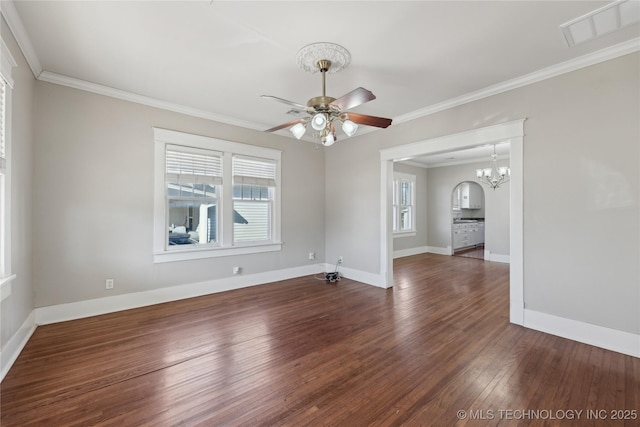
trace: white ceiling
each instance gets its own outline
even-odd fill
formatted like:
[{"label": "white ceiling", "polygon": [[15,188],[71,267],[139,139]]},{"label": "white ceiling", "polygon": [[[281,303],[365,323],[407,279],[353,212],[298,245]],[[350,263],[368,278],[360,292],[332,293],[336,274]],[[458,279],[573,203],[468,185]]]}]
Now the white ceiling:
[{"label": "white ceiling", "polygon": [[426,168],[448,166],[477,162],[486,162],[488,168],[495,146],[495,152],[498,156],[499,161],[499,165],[509,165],[510,151],[510,142],[503,142],[492,145],[484,145],[462,150],[447,152],[416,157],[400,162],[407,164]]},{"label": "white ceiling", "polygon": [[307,73],[296,67],[295,56],[300,48],[314,42],[333,42],[343,46],[351,52],[351,64],[340,72],[327,75],[327,95],[338,97],[359,86],[372,90],[378,99],[355,108],[356,112],[392,118],[396,124],[415,116],[433,106],[582,56],[639,37],[640,27],[636,24],[594,40],[568,47],[559,25],[609,3],[605,1],[473,1],[469,2],[407,1],[280,1],[208,1],[24,1],[2,2],[10,26],[26,53],[34,73],[43,80],[101,85],[159,101],[171,106],[225,122],[262,130],[297,118],[286,114],[290,107],[259,96],[263,94],[273,95],[303,104],[321,92],[321,75]]}]

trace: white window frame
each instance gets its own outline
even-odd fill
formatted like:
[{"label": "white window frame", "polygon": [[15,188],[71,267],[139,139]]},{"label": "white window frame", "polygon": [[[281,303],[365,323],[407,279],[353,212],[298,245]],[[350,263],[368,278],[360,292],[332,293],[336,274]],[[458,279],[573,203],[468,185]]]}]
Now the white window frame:
[{"label": "white window frame", "polygon": [[17,65],[4,41],[0,40],[0,78],[5,84],[3,117],[3,133],[4,157],[0,159],[0,207],[0,242],[0,302],[11,295],[11,283],[17,276],[12,273],[11,254],[11,146],[12,136],[11,132],[12,114],[12,91],[14,84],[12,77],[12,71]]},{"label": "white window frame", "polygon": [[[393,183],[393,207],[395,220],[393,224],[393,237],[408,237],[416,235],[416,219],[417,213],[416,204],[416,175],[399,172],[394,172]],[[400,214],[403,206],[399,204],[400,196],[401,182],[409,182],[411,185],[411,196],[412,204],[407,206],[411,206],[412,213],[411,218],[411,229],[407,230],[400,230]]]},{"label": "white window frame", "polygon": [[[160,263],[236,255],[278,251],[282,249],[281,234],[281,182],[280,173],[281,151],[268,148],[164,129],[154,127],[154,222],[153,255],[154,263]],[[222,154],[222,182],[218,196],[219,232],[217,245],[182,245],[168,246],[167,210],[165,153],[167,145],[177,145],[215,151]],[[265,242],[233,244],[233,220],[225,220],[225,218],[233,218],[232,178],[232,160],[234,155],[253,157],[273,161],[276,165],[275,188],[272,201],[271,240]]]}]

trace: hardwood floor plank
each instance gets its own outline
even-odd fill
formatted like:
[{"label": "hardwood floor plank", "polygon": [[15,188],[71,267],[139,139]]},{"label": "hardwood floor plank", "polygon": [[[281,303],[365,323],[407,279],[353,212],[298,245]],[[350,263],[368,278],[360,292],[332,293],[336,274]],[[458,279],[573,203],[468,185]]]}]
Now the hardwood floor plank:
[{"label": "hardwood floor plank", "polygon": [[[459,257],[424,254],[395,260],[395,288],[384,290],[345,279],[334,285],[306,277],[79,320],[39,327],[0,386],[0,421],[3,426],[77,426],[84,425],[119,426],[275,426],[337,426],[560,425],[558,420],[505,419],[499,410],[589,410],[640,409],[640,360],[509,324],[509,265]],[[637,421],[582,420],[580,425],[637,425]],[[475,416],[459,419],[459,409]],[[493,419],[477,419],[492,410]]]}]

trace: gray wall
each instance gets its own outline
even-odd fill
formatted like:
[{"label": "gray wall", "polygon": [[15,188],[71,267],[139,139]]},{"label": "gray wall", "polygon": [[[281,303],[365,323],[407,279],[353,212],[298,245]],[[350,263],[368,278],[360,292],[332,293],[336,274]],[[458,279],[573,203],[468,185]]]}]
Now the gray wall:
[{"label": "gray wall", "polygon": [[[34,275],[36,307],[65,303],[230,277],[233,265],[242,267],[243,275],[309,265],[308,252],[316,252],[320,263],[325,250],[324,171],[324,154],[312,144],[262,132],[243,129],[43,82],[37,82],[34,170]],[[282,150],[282,251],[257,254],[158,264],[152,262],[153,188],[153,126]],[[115,290],[105,290],[105,278],[115,278]]]},{"label": "gray wall", "polygon": [[344,255],[346,266],[377,274],[380,269],[380,149],[410,143],[499,123],[525,118],[524,157],[524,295],[526,308],[566,318],[638,334],[640,330],[640,226],[639,217],[640,125],[640,54],[635,53],[405,123],[396,124],[385,130],[355,137],[343,144],[336,144],[326,151],[327,188],[340,203],[327,204],[327,258]]},{"label": "gray wall", "polygon": [[[477,168],[487,167],[488,162],[483,162],[452,166],[429,168],[427,174],[428,209],[427,213],[428,221],[428,246],[444,248],[452,246],[451,237],[452,219],[451,200],[453,189],[460,183],[466,181],[476,182],[475,172]],[[493,254],[504,255],[509,255],[509,182],[495,190],[482,186],[484,194],[485,241],[485,249]],[[466,217],[473,217],[473,211],[463,211],[462,215]],[[509,164],[505,161],[500,161],[500,165]]]},{"label": "gray wall", "polygon": [[423,247],[427,246],[427,211],[428,207],[427,202],[428,198],[427,185],[427,169],[400,163],[394,163],[394,172],[399,172],[416,175],[416,179],[416,232],[415,236],[394,237],[393,242],[393,250],[396,251]]},{"label": "gray wall", "polygon": [[0,17],[2,39],[6,44],[17,63],[17,67],[13,69],[14,88],[12,92],[13,107],[12,111],[12,144],[11,163],[12,171],[11,194],[11,248],[12,272],[18,276],[11,284],[12,294],[2,302],[0,317],[1,328],[0,341],[0,348],[4,349],[9,339],[13,337],[32,311],[33,307],[32,264],[32,241],[33,231],[32,222],[33,166],[32,162],[33,152],[33,106],[35,80],[5,21]]}]

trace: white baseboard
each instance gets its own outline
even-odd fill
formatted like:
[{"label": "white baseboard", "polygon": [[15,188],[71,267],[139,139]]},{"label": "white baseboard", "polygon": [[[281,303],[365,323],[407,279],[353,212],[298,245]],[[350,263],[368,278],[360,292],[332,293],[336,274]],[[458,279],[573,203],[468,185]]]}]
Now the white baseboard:
[{"label": "white baseboard", "polygon": [[451,255],[452,253],[451,247],[449,246],[445,248],[441,247],[425,246],[419,246],[421,247],[411,248],[395,251],[393,253],[393,259],[409,256],[416,255],[424,253],[432,253],[442,255]]},{"label": "white baseboard", "polygon": [[630,333],[557,316],[527,309],[524,309],[524,326],[536,330],[565,338],[636,357],[640,357],[640,335]]},{"label": "white baseboard", "polygon": [[[338,269],[341,276],[353,280],[366,284],[382,288],[386,288],[385,283],[384,277],[379,274],[371,273],[346,267],[340,266]],[[336,268],[335,264],[324,264],[324,272],[333,272]]]},{"label": "white baseboard", "polygon": [[393,257],[394,259],[408,256],[416,255],[429,252],[429,250],[427,246],[420,246],[422,247],[411,248],[399,250],[393,252]]},{"label": "white baseboard", "polygon": [[510,262],[510,255],[504,255],[500,254],[492,253],[488,250],[485,249],[484,254],[484,259],[488,261],[505,263],[509,264]]},{"label": "white baseboard", "polygon": [[36,328],[35,317],[36,319],[35,310],[33,310],[18,330],[9,340],[0,353],[0,381],[2,381],[26,345]]},{"label": "white baseboard", "polygon": [[322,264],[315,264],[304,266],[247,275],[241,275],[208,281],[162,288],[141,292],[131,293],[96,299],[36,308],[35,324],[42,325],[83,318],[151,305],[231,290],[320,273],[325,265]]},{"label": "white baseboard", "polygon": [[451,246],[447,246],[446,248],[440,247],[427,246],[427,252],[441,255],[445,255],[449,256],[453,254],[453,251]]}]

